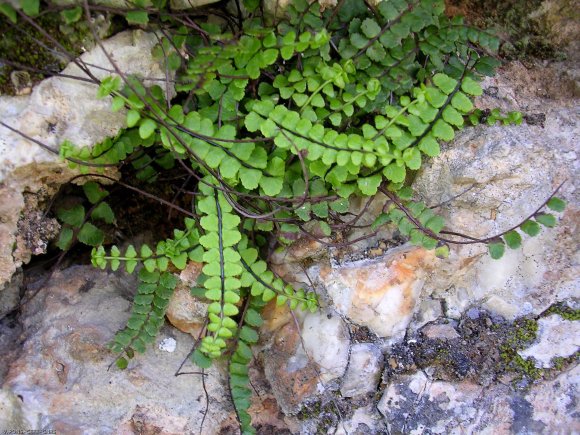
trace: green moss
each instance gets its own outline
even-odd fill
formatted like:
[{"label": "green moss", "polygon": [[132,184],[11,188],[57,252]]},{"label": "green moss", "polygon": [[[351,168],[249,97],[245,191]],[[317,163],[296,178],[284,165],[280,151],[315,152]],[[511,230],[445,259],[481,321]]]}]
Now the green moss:
[{"label": "green moss", "polygon": [[516,371],[532,380],[537,380],[543,376],[543,370],[536,367],[534,361],[530,359],[525,359],[516,353],[511,362],[512,368]]},{"label": "green moss", "polygon": [[568,357],[557,357],[552,359],[552,369],[549,370],[552,372],[557,373],[561,372],[566,369],[572,364],[576,364],[580,358],[580,351],[577,351],[572,355]]},{"label": "green moss", "polygon": [[451,0],[450,4],[460,9],[474,25],[487,28],[494,28],[505,37],[500,53],[505,57],[511,59],[523,59],[532,58],[560,60],[565,56],[553,41],[549,31],[544,24],[530,17],[531,13],[541,8],[542,0]]},{"label": "green moss", "polygon": [[321,402],[317,401],[311,403],[305,404],[296,415],[298,419],[302,421],[315,418],[319,415],[322,409]]},{"label": "green moss", "polygon": [[506,370],[515,372],[522,377],[524,376],[533,380],[540,378],[542,375],[542,370],[536,368],[534,362],[530,359],[525,359],[519,355],[518,351],[522,350],[528,347],[537,337],[538,325],[537,320],[526,318],[516,320],[507,335],[505,342],[501,346],[501,356],[506,366]]},{"label": "green moss", "polygon": [[[314,433],[322,435],[327,434],[329,429],[335,426],[344,416],[350,412],[351,405],[356,406],[356,404],[350,403],[353,401],[346,401],[339,396],[337,391],[335,393],[335,400],[324,403],[320,400],[303,404],[302,407],[295,417],[302,421],[311,420],[316,422],[316,428]],[[340,405],[342,418],[337,408]]]},{"label": "green moss", "polygon": [[536,339],[538,330],[538,324],[536,320],[532,319],[522,319],[515,322],[514,327],[514,339],[518,341],[519,344],[527,345]]},{"label": "green moss", "polygon": [[552,314],[556,314],[560,315],[563,319],[571,321],[576,321],[580,320],[580,310],[574,309],[563,303],[559,303],[552,306],[546,311],[542,314],[544,316]]},{"label": "green moss", "polygon": [[[58,55],[48,49],[55,45],[32,25],[20,20],[15,27],[5,16],[0,14],[0,28],[4,30],[0,40],[0,59],[7,61],[0,71],[0,95],[7,94],[11,95],[17,91],[14,87],[10,78],[11,72],[21,69],[10,65],[7,62],[14,62],[29,68],[58,72],[66,65],[67,61],[65,55]],[[71,27],[63,25],[60,15],[54,11],[35,18],[35,22],[53,38],[57,40],[71,55],[78,56],[90,32],[86,23],[80,22]],[[31,82],[35,83],[45,78],[47,74],[40,71],[29,71]]]},{"label": "green moss", "polygon": [[561,357],[557,357],[552,360],[553,368],[556,370],[560,371],[563,369],[566,359],[566,358]]}]

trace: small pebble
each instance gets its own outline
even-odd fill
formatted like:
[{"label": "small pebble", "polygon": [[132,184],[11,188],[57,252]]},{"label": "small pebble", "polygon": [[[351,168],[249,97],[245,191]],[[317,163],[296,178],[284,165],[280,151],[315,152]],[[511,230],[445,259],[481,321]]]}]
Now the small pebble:
[{"label": "small pebble", "polygon": [[160,342],[159,347],[160,350],[172,353],[176,350],[176,340],[173,338],[165,338]]},{"label": "small pebble", "polygon": [[369,250],[369,256],[374,257],[375,257],[379,256],[383,254],[383,250],[378,248],[374,248]]}]

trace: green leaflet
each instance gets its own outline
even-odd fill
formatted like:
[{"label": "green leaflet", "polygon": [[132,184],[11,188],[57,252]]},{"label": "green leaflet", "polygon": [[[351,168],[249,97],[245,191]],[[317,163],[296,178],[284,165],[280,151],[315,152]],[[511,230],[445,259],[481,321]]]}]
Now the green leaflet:
[{"label": "green leaflet", "polygon": [[501,240],[497,240],[499,241],[490,242],[488,245],[489,253],[491,258],[494,259],[499,259],[504,255],[505,249],[505,245],[503,241]]},{"label": "green leaflet", "polygon": [[562,212],[564,211],[566,206],[566,202],[561,199],[556,197],[552,197],[547,203],[547,206],[551,209],[557,212]]},{"label": "green leaflet", "polygon": [[[236,315],[240,312],[235,305],[240,301],[239,282],[235,277],[239,276],[243,271],[240,254],[233,248],[241,239],[241,234],[237,228],[240,222],[240,217],[231,213],[232,209],[228,204],[223,195],[214,190],[213,198],[207,197],[198,203],[198,207],[205,213],[200,222],[206,234],[199,239],[205,250],[202,261],[207,262],[203,268],[203,273],[210,278],[203,283],[205,289],[205,298],[214,301],[209,308],[209,323],[207,327],[210,333],[203,338],[200,347],[200,352],[210,358],[216,358],[221,354],[226,345],[224,340],[233,337],[237,324],[231,317]],[[207,178],[207,182],[212,182],[212,178]],[[207,187],[204,189],[209,192],[211,188]],[[213,201],[211,207],[209,199]]]},{"label": "green leaflet", "polygon": [[434,83],[440,90],[446,94],[451,94],[456,88],[458,81],[446,75],[441,73],[437,73],[433,78]]},{"label": "green leaflet", "polygon": [[520,247],[522,242],[522,239],[520,235],[517,231],[514,230],[507,233],[503,237],[505,241],[509,248],[514,249],[516,249]]}]

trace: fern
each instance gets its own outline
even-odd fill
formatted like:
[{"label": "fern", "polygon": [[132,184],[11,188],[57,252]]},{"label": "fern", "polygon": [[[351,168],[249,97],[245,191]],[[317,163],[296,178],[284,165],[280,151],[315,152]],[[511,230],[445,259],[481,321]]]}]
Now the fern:
[{"label": "fern", "polygon": [[[317,310],[316,294],[290,286],[268,269],[265,259],[267,236],[284,246],[302,233],[332,246],[334,237],[350,225],[350,199],[356,196],[369,198],[381,191],[388,199],[383,212],[373,223],[372,230],[392,224],[411,242],[446,257],[451,244],[485,243],[493,259],[521,245],[523,236],[536,236],[542,226],[553,227],[557,219],[545,209],[562,212],[566,204],[553,195],[524,221],[495,236],[479,239],[446,229],[444,220],[423,202],[415,201],[408,182],[426,159],[438,156],[442,145],[468,124],[521,123],[521,113],[482,112],[474,108],[473,99],[483,93],[478,80],[494,73],[499,39],[486,31],[466,26],[461,18],[446,18],[443,0],[388,0],[370,8],[361,0],[343,0],[338,8],[322,12],[317,2],[294,0],[281,21],[265,27],[257,0],[244,0],[249,16],[219,25],[210,20],[186,21],[167,12],[163,1],[146,10],[118,11],[131,24],[157,26],[159,41],[152,54],[163,63],[168,77],[175,77],[176,96],[171,102],[159,85],[146,87],[140,77],[115,74],[100,81],[97,96],[111,98],[112,110],[125,112],[126,130],[91,148],[77,149],[72,143],[64,143],[59,151],[72,167],[92,177],[105,177],[104,168],[130,163],[139,181],[159,184],[161,173],[182,169],[194,183],[192,210],[184,210],[165,200],[186,215],[184,229],[175,229],[172,237],[151,246],[105,247],[101,231],[88,220],[112,223],[115,215],[104,200],[106,194],[92,181],[84,185],[90,209],[81,204],[56,213],[65,225],[59,244],[64,249],[76,238],[93,246],[92,261],[95,267],[138,271],[140,282],[127,328],[117,334],[110,348],[121,354],[116,363],[123,369],[135,352],[143,352],[163,323],[165,309],[178,280],[171,272],[184,269],[189,261],[204,263],[202,276],[192,294],[208,301],[208,324],[191,360],[204,369],[216,359],[227,359],[231,394],[242,433],[252,433],[247,369],[252,357],[251,346],[257,342],[261,308],[270,301],[305,310]],[[63,9],[63,19],[71,23],[81,18],[78,6]],[[37,14],[37,0],[22,2],[23,14]],[[15,22],[21,13],[5,3],[0,10]],[[121,181],[119,186],[153,196]]]},{"label": "fern", "polygon": [[248,412],[251,402],[252,392],[248,386],[249,382],[248,366],[252,359],[251,346],[258,342],[259,336],[256,328],[262,326],[263,320],[259,313],[265,302],[260,298],[254,296],[249,298],[245,307],[236,336],[236,342],[234,348],[234,352],[228,363],[228,385],[242,434],[252,434],[256,432],[251,425],[251,418]]},{"label": "fern", "polygon": [[124,353],[126,357],[119,356],[116,361],[117,366],[122,369],[127,367],[128,363],[127,358],[133,358],[134,352],[143,353],[149,344],[153,343],[160,329],[164,323],[165,312],[169,304],[170,299],[177,284],[177,278],[168,272],[149,272],[143,268],[138,273],[139,281],[130,316],[126,328],[116,334],[113,341],[110,345],[111,350],[118,353]]},{"label": "fern", "polygon": [[63,226],[57,242],[57,246],[64,251],[70,249],[75,239],[86,245],[93,246],[100,246],[104,241],[105,235],[104,231],[97,226],[99,222],[107,224],[113,224],[115,220],[115,215],[109,204],[103,200],[110,194],[96,182],[88,182],[83,185],[84,193],[90,205],[88,211],[83,204],[77,204],[71,207],[61,207],[56,210],[56,214]]},{"label": "fern", "polygon": [[133,245],[129,245],[124,253],[115,245],[111,246],[109,256],[102,245],[97,248],[93,248],[91,258],[94,266],[103,269],[109,265],[114,272],[124,263],[127,272],[132,273],[140,262],[149,273],[157,271],[163,272],[167,271],[170,264],[181,271],[186,267],[188,260],[201,261],[202,250],[198,244],[199,234],[193,219],[185,218],[185,230],[174,229],[174,238],[159,241],[154,251],[146,243],[141,246],[139,255]]}]

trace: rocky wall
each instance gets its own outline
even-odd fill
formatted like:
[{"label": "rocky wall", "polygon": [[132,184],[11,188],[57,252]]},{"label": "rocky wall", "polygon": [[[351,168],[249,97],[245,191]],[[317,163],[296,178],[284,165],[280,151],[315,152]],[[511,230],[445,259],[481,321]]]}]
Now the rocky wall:
[{"label": "rocky wall", "polygon": [[[96,99],[97,86],[87,81],[88,77],[75,63],[70,63],[60,77],[52,77],[38,84],[29,95],[13,97],[0,95],[0,120],[9,127],[0,126],[0,196],[3,200],[0,204],[0,292],[17,268],[30,261],[31,256],[46,252],[46,244],[55,236],[55,231],[49,231],[43,236],[27,237],[21,227],[47,228],[56,223],[43,217],[44,205],[61,187],[77,174],[59,156],[60,145],[66,140],[79,147],[91,146],[117,134],[124,125],[125,117],[123,110],[114,114],[110,109],[110,98]],[[105,41],[102,47],[109,53],[119,69],[127,74],[136,74],[150,79],[149,85],[165,79],[165,72],[151,54],[151,49],[157,42],[155,35],[137,30],[121,33]],[[99,46],[82,55],[79,59],[97,79],[111,75],[113,71],[106,55]]]},{"label": "rocky wall", "polygon": [[[502,66],[497,77],[486,79],[478,107],[523,111],[525,122],[519,126],[483,126],[466,129],[418,174],[414,186],[429,205],[439,205],[452,229],[483,237],[498,233],[532,212],[564,180],[560,195],[570,203],[557,227],[525,240],[522,249],[508,252],[500,261],[490,260],[483,247],[453,248],[449,260],[436,259],[430,252],[405,244],[391,228],[348,249],[330,250],[311,240],[302,240],[271,258],[274,269],[289,281],[304,284],[319,293],[322,311],[308,314],[270,305],[266,307],[261,341],[253,350],[255,356],[250,372],[255,393],[250,411],[259,433],[537,433],[579,433],[578,400],[579,239],[578,234],[578,146],[580,135],[580,106],[578,98],[578,65],[573,61],[530,65],[514,62]],[[175,376],[201,328],[206,307],[188,292],[200,269],[193,262],[181,275],[184,285],[177,289],[167,313],[168,322],[152,348],[132,360],[126,372],[108,368],[115,358],[105,346],[128,317],[134,283],[125,275],[76,266],[56,273],[16,319],[5,319],[0,326],[1,364],[0,429],[55,429],[59,433],[155,433],[166,434],[235,432],[235,416],[225,388],[225,367],[220,365],[207,372]],[[41,253],[55,232],[54,223],[38,213],[41,203],[74,175],[55,156],[2,129],[0,205],[0,282],[8,284],[0,299],[3,308],[14,306],[21,295],[22,277],[13,272],[33,254]],[[121,128],[122,119],[109,114],[107,102],[94,100],[95,88],[61,79],[51,79],[37,86],[29,97],[0,98],[1,120],[55,147],[66,137],[81,146],[97,142]],[[164,77],[160,67],[146,57],[153,41],[150,35],[139,32],[119,35],[106,43],[126,71],[147,71],[150,77]],[[83,58],[91,63],[106,64],[97,48]],[[376,196],[367,223],[381,210],[383,198]]]}]

